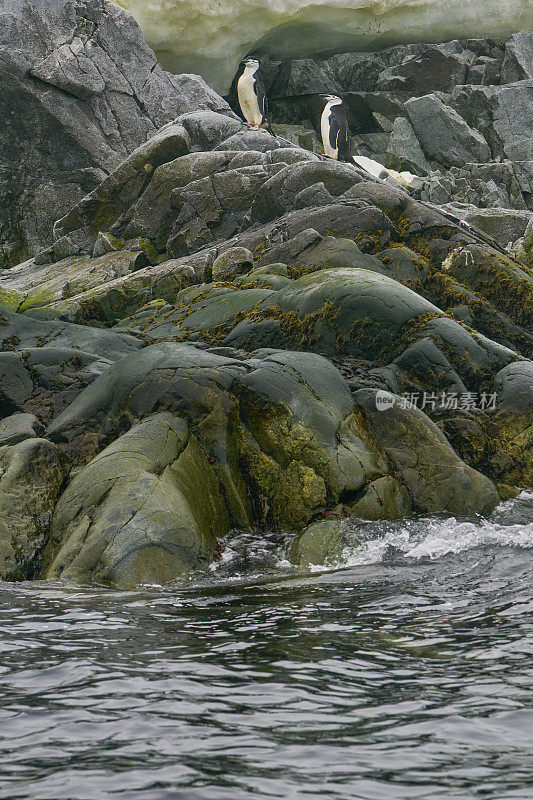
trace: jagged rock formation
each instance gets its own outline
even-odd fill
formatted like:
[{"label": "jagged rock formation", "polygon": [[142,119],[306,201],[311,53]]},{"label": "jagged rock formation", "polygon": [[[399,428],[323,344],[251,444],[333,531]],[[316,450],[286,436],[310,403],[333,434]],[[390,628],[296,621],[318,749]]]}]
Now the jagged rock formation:
[{"label": "jagged rock formation", "polygon": [[130,14],[105,0],[82,0],[78,3],[55,2],[48,0],[5,0],[0,15],[0,104],[3,120],[0,132],[0,150],[3,162],[0,177],[0,265],[9,267],[34,254],[39,246],[50,237],[53,222],[92,189],[127,155],[165,123],[184,112],[204,108],[223,110],[226,104],[196,75],[170,75],[160,67]]},{"label": "jagged rock formation", "polygon": [[[14,579],[38,577],[125,586],[174,580],[210,565],[227,530],[279,529],[297,537],[289,552],[296,563],[325,562],[341,541],[343,518],[396,519],[415,513],[485,514],[523,486],[532,486],[533,390],[533,270],[529,262],[531,231],[526,221],[514,255],[435,205],[422,203],[400,188],[370,177],[354,165],[331,162],[262,130],[250,133],[216,97],[222,113],[208,109],[183,112],[122,158],[97,185],[54,224],[54,242],[42,241],[37,255],[0,275],[0,577]],[[522,232],[520,217],[500,211],[498,237]],[[398,125],[397,143],[410,132]],[[412,161],[429,157],[411,149]]]},{"label": "jagged rock formation", "polygon": [[[268,60],[263,64],[274,120],[282,125],[280,132],[291,138],[290,125],[297,124],[302,129],[319,136],[319,123],[322,101],[316,93],[333,91],[344,96],[348,108],[355,154],[370,157],[397,171],[407,170],[426,178],[413,196],[436,204],[459,203],[483,207],[508,207],[520,210],[533,210],[533,31],[520,31],[505,42],[488,39],[453,40],[444,44],[421,44],[401,45],[375,52],[349,52],[321,59],[313,58],[279,62]],[[234,105],[233,88],[229,97]]]}]

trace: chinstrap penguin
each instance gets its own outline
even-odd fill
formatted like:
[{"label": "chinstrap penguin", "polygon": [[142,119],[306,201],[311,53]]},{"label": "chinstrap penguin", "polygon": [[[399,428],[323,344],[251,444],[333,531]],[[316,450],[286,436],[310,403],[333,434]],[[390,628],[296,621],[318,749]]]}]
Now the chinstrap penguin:
[{"label": "chinstrap penguin", "polygon": [[325,155],[330,158],[342,161],[350,161],[350,137],[345,107],[341,98],[335,95],[325,95],[326,104],[322,113],[321,120],[321,134]]},{"label": "chinstrap penguin", "polygon": [[251,57],[244,59],[241,65],[243,69],[237,83],[237,90],[238,98],[241,110],[245,119],[245,124],[252,130],[258,130],[260,125],[264,122],[267,122],[267,103],[266,94],[260,71],[260,63],[258,59]]}]

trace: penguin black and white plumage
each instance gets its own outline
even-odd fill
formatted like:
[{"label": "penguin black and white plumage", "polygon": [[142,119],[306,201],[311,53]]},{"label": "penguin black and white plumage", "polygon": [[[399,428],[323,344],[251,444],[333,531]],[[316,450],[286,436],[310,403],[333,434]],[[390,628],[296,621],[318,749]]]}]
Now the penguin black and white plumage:
[{"label": "penguin black and white plumage", "polygon": [[321,117],[321,134],[325,155],[331,158],[341,161],[350,161],[350,140],[348,123],[344,103],[340,97],[333,95],[325,95],[326,104]]},{"label": "penguin black and white plumage", "polygon": [[267,121],[267,101],[266,94],[260,71],[260,63],[258,59],[251,57],[247,57],[241,62],[242,72],[237,83],[237,90],[238,98],[241,110],[245,119],[245,124],[252,130],[257,130],[262,123]]}]

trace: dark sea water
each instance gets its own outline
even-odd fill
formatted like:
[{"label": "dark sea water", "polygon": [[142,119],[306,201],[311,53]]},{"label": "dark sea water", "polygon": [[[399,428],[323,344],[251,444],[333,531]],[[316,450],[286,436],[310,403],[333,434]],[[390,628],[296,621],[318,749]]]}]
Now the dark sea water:
[{"label": "dark sea water", "polygon": [[352,523],[358,539],[336,570],[299,574],[284,560],[282,543],[273,537],[260,543],[248,536],[230,536],[217,568],[184,586],[124,592],[44,584],[0,584],[0,798],[42,800],[119,798],[229,800],[275,798],[394,800],[487,798],[520,800],[533,797],[532,615],[533,494],[500,506],[490,521],[420,520],[401,523]]}]

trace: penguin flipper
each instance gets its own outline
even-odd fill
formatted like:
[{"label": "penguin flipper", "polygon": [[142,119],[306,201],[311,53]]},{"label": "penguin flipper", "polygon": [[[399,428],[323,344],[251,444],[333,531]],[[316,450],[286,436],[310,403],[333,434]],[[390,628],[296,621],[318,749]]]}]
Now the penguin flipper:
[{"label": "penguin flipper", "polygon": [[337,159],[340,161],[347,162],[351,160],[351,153],[350,140],[348,131],[348,127],[341,127],[337,138],[337,142],[338,154]]},{"label": "penguin flipper", "polygon": [[262,79],[256,72],[255,76],[254,89],[257,99],[259,109],[263,117],[263,122],[268,122],[268,105],[266,93],[264,85]]}]

